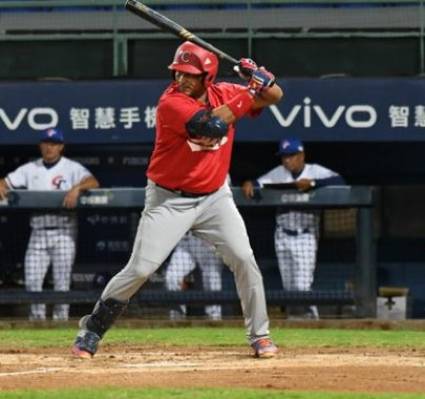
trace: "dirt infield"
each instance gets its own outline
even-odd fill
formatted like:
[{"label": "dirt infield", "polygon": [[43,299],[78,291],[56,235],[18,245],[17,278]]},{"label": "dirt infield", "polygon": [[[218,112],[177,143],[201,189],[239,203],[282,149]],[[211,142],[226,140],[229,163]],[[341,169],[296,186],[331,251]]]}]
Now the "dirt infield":
[{"label": "dirt infield", "polygon": [[100,387],[112,386],[119,387],[150,387],[173,388],[196,387],[234,387],[297,390],[353,391],[364,392],[423,392],[425,385],[425,351],[389,351],[373,349],[346,350],[332,348],[307,350],[282,350],[277,358],[267,360],[255,359],[251,357],[248,349],[243,347],[225,348],[194,348],[190,350],[172,347],[120,346],[121,347],[104,345],[94,360],[82,360],[71,358],[68,349],[55,349],[0,352],[0,390],[9,390],[22,388],[29,389]]}]

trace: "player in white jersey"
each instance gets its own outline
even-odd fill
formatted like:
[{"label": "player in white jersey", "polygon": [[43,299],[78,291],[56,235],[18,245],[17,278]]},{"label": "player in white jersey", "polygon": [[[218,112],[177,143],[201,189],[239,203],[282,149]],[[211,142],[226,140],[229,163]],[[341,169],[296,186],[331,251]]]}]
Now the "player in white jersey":
[{"label": "player in white jersey", "polygon": [[[279,209],[276,216],[275,243],[275,249],[284,289],[290,291],[310,291],[313,282],[318,244],[319,218],[317,211],[299,211]],[[332,185],[345,185],[343,178],[337,173],[320,165],[305,163],[305,156],[303,143],[297,138],[290,138],[281,140],[277,155],[281,157],[281,164],[253,181],[245,181],[241,189],[248,198],[254,197],[255,187],[262,187],[266,184],[293,183],[296,188],[301,191],[307,191],[317,187]],[[318,319],[319,315],[316,305],[307,307],[287,307],[288,317],[302,317]]]},{"label": "player in white jersey", "polygon": [[[201,271],[202,277],[202,283],[204,291],[220,291],[222,287],[221,274],[223,263],[217,255],[213,246],[204,240],[195,236],[189,231],[178,244],[174,250],[167,267],[165,275],[165,282],[167,290],[178,291],[184,289],[184,278],[194,270],[198,264]],[[207,305],[205,308],[205,314],[211,320],[221,320],[222,314],[220,305]],[[177,320],[185,317],[187,312],[186,305],[180,305],[178,310],[174,309],[170,310],[170,319]]]},{"label": "player in white jersey", "polygon": [[[9,191],[14,189],[43,190],[47,191],[54,190],[67,191],[63,201],[64,211],[56,211],[51,213],[43,212],[32,215],[30,219],[31,233],[25,256],[25,283],[27,291],[38,292],[42,291],[43,283],[49,267],[52,263],[53,282],[55,291],[69,291],[71,281],[71,272],[75,257],[76,249],[77,220],[75,214],[68,210],[76,207],[80,194],[84,191],[98,187],[99,183],[84,166],[63,156],[64,142],[63,135],[58,129],[50,129],[43,133],[39,146],[41,154],[41,158],[23,165],[7,175],[4,179],[0,179],[0,199],[4,199]],[[46,320],[46,306],[42,304],[32,304],[30,308],[29,320]],[[58,304],[53,307],[53,320],[68,320],[69,304]]]}]

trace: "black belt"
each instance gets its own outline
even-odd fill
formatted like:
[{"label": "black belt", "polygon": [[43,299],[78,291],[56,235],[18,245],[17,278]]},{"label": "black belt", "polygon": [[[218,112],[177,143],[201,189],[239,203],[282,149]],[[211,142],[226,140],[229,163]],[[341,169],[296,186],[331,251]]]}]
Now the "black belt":
[{"label": "black belt", "polygon": [[300,231],[296,230],[293,230],[282,228],[282,232],[288,235],[293,236],[297,236],[303,234],[309,233],[311,231],[307,228],[306,228]]},{"label": "black belt", "polygon": [[181,190],[175,189],[171,189],[155,183],[155,185],[163,189],[178,195],[182,197],[189,198],[196,198],[210,195],[214,193],[219,190],[215,190],[211,192],[205,193],[197,193],[189,192]]}]

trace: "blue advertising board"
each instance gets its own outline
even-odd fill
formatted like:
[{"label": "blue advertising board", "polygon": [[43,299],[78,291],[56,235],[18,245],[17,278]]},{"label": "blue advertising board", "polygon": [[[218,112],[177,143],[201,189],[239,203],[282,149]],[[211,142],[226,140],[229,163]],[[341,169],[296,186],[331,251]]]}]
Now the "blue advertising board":
[{"label": "blue advertising board", "polygon": [[[277,141],[283,137],[295,135],[306,141],[425,141],[425,79],[338,79],[296,79],[278,80],[285,93],[285,97],[279,104],[265,109],[259,117],[251,120],[244,118],[238,124],[237,141]],[[39,132],[51,127],[58,127],[64,131],[67,143],[148,143],[153,141],[155,128],[156,103],[169,80],[124,80],[119,81],[62,82],[17,82],[0,84],[0,144],[28,144],[38,142]]]}]

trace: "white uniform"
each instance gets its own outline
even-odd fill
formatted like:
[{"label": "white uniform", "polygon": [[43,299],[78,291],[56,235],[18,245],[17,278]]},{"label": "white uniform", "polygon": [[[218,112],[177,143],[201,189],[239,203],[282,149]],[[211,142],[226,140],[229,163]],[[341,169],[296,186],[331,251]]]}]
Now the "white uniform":
[{"label": "white uniform", "polygon": [[[222,266],[222,262],[215,252],[214,246],[188,232],[178,244],[175,249],[170,259],[165,276],[165,282],[167,290],[176,291],[182,290],[185,276],[186,276],[195,269],[196,265],[199,265],[202,275],[203,290],[208,291],[220,291],[222,287],[221,276]],[[205,313],[210,320],[221,320],[221,305],[207,305],[205,308]],[[181,304],[180,310],[170,310],[170,319],[178,319],[186,315],[186,306]]]},{"label": "white uniform", "polygon": [[[25,257],[25,282],[27,291],[33,291],[38,292],[42,291],[43,284],[49,265],[52,264],[54,288],[57,291],[68,291],[70,287],[72,266],[74,262],[76,251],[76,235],[77,224],[76,215],[67,210],[62,212],[35,214],[31,215],[30,224],[32,229]],[[24,188],[30,190],[57,190],[68,191],[73,187],[92,174],[82,165],[63,156],[57,163],[50,167],[46,167],[41,158],[32,162],[27,163],[7,175],[6,180],[9,187],[13,189]],[[46,308],[44,304],[32,304],[30,311],[29,320],[44,320],[46,316]],[[54,305],[53,314],[53,320],[68,320],[69,304]]]},{"label": "white uniform", "polygon": [[[307,291],[311,290],[314,274],[318,244],[319,221],[319,214],[315,211],[283,211],[276,214],[275,249],[284,289],[290,291]],[[257,179],[260,186],[269,183],[290,183],[302,179],[319,180],[338,176],[338,174],[322,166],[315,164],[306,164],[300,175],[295,178],[290,171],[286,169],[282,164]],[[317,306],[310,306],[306,316],[316,318],[318,318]]]}]

